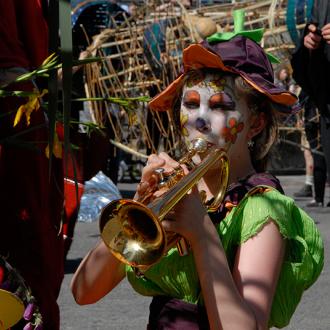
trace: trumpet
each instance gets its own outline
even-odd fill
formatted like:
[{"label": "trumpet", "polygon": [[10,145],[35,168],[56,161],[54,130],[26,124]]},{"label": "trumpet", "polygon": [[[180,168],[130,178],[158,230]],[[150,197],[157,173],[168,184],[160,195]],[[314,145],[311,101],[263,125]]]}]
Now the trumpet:
[{"label": "trumpet", "polygon": [[208,148],[208,144],[205,139],[199,138],[193,141],[192,146],[188,151],[186,155],[179,160],[179,164],[187,164],[191,167],[193,155],[200,154],[206,155],[201,162],[197,165],[185,176],[181,167],[173,174],[168,177],[163,176],[162,170],[157,171],[160,176],[159,187],[163,188],[168,186],[168,190],[160,197],[153,200],[149,203],[128,199],[121,199],[112,201],[102,209],[99,222],[99,226],[102,240],[117,259],[122,262],[137,268],[145,269],[157,262],[176,244],[181,255],[186,253],[185,241],[180,235],[170,232],[165,232],[161,223],[170,210],[180,201],[207,172],[211,168],[219,162],[220,173],[219,178],[219,190],[212,203],[208,208],[213,210],[218,208],[224,197],[227,187],[229,172],[229,162],[226,152],[222,149],[214,147]]}]

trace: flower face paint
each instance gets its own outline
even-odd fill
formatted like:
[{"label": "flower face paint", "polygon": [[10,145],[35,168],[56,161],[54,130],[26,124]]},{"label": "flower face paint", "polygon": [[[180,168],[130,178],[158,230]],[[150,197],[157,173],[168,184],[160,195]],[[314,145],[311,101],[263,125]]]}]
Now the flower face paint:
[{"label": "flower face paint", "polygon": [[204,77],[201,72],[196,72],[187,82],[183,89],[183,95],[180,116],[182,133],[188,142],[199,137],[203,137],[209,142],[220,147],[224,147],[228,143],[234,144],[237,143],[244,130],[248,116],[248,110],[244,100],[235,96],[234,89],[234,77],[217,73],[207,73]]}]

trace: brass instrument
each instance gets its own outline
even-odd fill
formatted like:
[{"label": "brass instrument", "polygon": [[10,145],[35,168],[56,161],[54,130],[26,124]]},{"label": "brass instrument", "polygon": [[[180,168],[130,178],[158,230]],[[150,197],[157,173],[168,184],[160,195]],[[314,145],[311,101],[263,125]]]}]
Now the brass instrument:
[{"label": "brass instrument", "polygon": [[[155,199],[146,205],[139,201],[128,199],[121,199],[113,201],[104,207],[100,216],[100,228],[101,236],[104,242],[113,254],[121,261],[129,265],[139,268],[147,267],[155,263],[173,246],[182,239],[178,234],[165,232],[162,227],[161,222],[168,213],[189,191],[206,173],[209,169],[219,162],[221,171],[219,178],[220,188],[212,204],[208,207],[212,209],[217,209],[223,199],[227,186],[229,169],[227,156],[225,151],[221,149],[213,147],[207,150],[208,142],[200,138],[194,141],[192,147],[184,157],[178,162],[184,164],[188,164],[192,161],[192,157],[197,154],[203,154],[207,153],[199,165],[195,166],[188,174],[184,176],[181,166],[178,174],[172,175],[168,183],[169,189],[160,197]],[[163,177],[159,185],[162,187],[168,185]]]}]

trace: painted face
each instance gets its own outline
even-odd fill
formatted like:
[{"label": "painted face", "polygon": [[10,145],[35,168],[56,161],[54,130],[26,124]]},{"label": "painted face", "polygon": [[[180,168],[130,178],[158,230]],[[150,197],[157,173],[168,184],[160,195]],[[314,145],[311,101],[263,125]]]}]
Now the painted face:
[{"label": "painted face", "polygon": [[220,147],[223,147],[238,143],[244,138],[245,126],[247,126],[247,120],[249,112],[245,101],[242,97],[238,98],[234,92],[234,81],[233,77],[226,75],[207,73],[203,78],[202,73],[198,72],[185,85],[183,89],[183,95],[180,114],[182,133],[186,138],[188,143],[198,137],[203,137],[209,142]]}]

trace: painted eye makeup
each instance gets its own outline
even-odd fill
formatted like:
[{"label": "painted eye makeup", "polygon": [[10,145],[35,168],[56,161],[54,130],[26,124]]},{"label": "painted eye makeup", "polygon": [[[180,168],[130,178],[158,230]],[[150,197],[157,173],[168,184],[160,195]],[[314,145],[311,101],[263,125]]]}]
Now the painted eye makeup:
[{"label": "painted eye makeup", "polygon": [[236,105],[231,96],[228,94],[224,92],[220,92],[215,94],[210,98],[209,103],[210,110],[211,109],[218,110],[235,110],[236,106]]},{"label": "painted eye makeup", "polygon": [[191,90],[193,91],[188,91],[184,94],[183,103],[184,106],[189,109],[194,109],[199,108],[200,104],[200,97],[199,92]]}]

